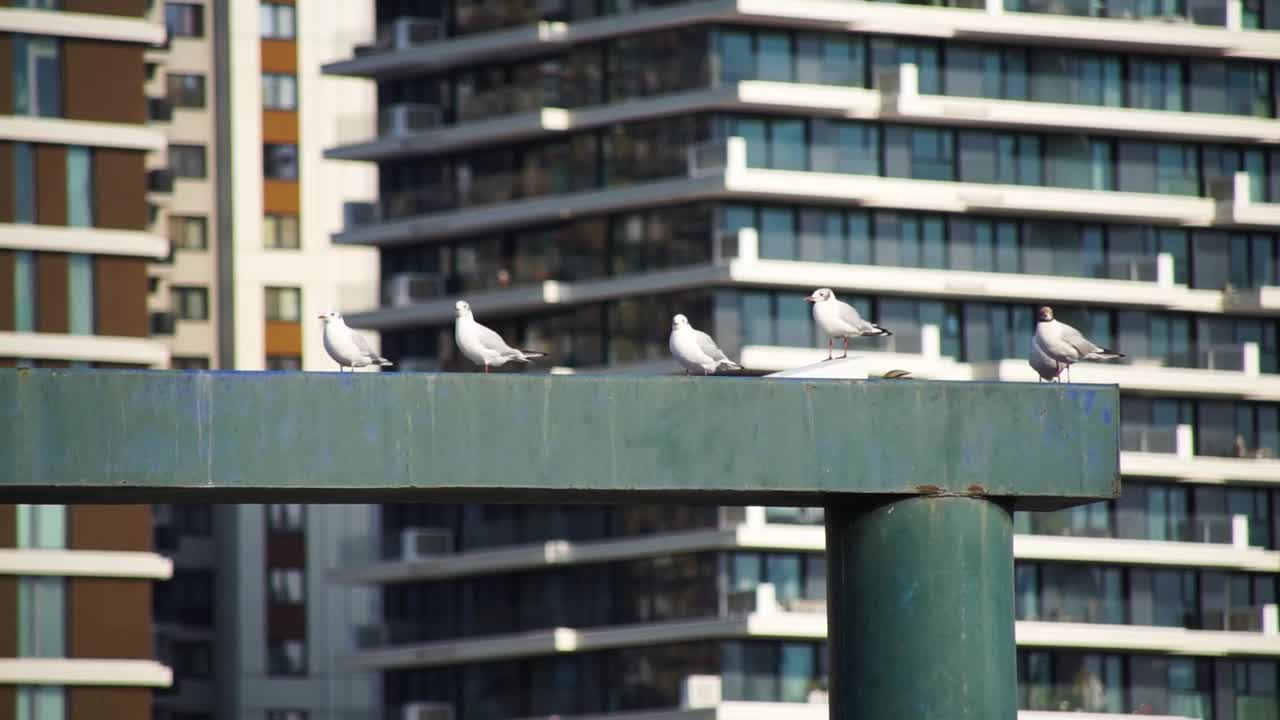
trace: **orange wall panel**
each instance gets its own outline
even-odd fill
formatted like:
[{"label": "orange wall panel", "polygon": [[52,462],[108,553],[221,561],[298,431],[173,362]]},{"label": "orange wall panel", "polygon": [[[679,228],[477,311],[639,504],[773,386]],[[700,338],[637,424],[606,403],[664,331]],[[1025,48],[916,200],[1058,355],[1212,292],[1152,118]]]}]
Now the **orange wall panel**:
[{"label": "orange wall panel", "polygon": [[271,110],[263,110],[263,143],[289,143],[296,144],[299,138],[298,115],[296,111]]},{"label": "orange wall panel", "polygon": [[263,209],[265,213],[273,213],[295,215],[299,214],[300,208],[300,189],[297,181],[286,180],[264,179],[264,188]]},{"label": "orange wall panel", "polygon": [[294,74],[297,70],[297,54],[296,41],[292,40],[270,39],[262,39],[261,44],[261,73],[281,73]]},{"label": "orange wall panel", "polygon": [[268,321],[265,324],[265,352],[269,355],[281,355],[302,356],[302,337],[301,324],[294,322]]}]

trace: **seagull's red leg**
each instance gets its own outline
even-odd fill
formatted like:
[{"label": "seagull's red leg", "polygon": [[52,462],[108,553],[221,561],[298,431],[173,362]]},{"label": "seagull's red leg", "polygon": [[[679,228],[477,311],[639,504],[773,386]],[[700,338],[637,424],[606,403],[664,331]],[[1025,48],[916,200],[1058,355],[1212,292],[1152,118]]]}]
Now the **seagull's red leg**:
[{"label": "seagull's red leg", "polygon": [[485,370],[484,371],[487,375],[489,372],[489,364],[486,362],[484,365]]},{"label": "seagull's red leg", "polygon": [[828,360],[833,359],[833,338],[829,336],[829,353]]},{"label": "seagull's red leg", "polygon": [[848,346],[849,340],[847,335],[844,339],[844,352],[841,359],[847,358]]}]

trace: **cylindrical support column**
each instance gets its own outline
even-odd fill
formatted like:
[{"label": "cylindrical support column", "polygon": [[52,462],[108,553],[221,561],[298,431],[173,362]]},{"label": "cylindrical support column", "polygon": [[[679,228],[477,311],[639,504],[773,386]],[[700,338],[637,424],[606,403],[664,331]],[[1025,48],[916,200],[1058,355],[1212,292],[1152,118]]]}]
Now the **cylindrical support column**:
[{"label": "cylindrical support column", "polygon": [[833,504],[826,507],[831,720],[1015,720],[1017,714],[1013,595],[1012,516],[1005,508],[983,498],[914,496],[900,499]]}]

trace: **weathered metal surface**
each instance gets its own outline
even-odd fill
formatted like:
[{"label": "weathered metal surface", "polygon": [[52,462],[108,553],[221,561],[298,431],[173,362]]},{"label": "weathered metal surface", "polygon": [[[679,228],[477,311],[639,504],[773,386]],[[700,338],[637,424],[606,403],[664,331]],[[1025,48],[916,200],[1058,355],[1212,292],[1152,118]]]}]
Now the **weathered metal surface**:
[{"label": "weathered metal surface", "polygon": [[1017,717],[1013,593],[1012,519],[1010,513],[991,500],[957,497],[913,497],[877,505],[850,503],[829,505],[826,510],[829,629],[832,686],[830,699],[832,720],[860,720],[868,718],[904,718],[960,720],[1013,720]]},{"label": "weathered metal surface", "polygon": [[830,494],[947,494],[1008,496],[1025,508],[1049,508],[1115,495],[1118,490],[1118,393],[1114,387],[1035,384],[657,377],[290,373],[208,373],[48,370],[0,370],[0,491],[6,498],[93,501],[182,499],[232,501],[287,497],[297,500],[470,499],[492,501],[637,500],[640,493],[660,494],[663,499],[732,503],[819,504]]}]

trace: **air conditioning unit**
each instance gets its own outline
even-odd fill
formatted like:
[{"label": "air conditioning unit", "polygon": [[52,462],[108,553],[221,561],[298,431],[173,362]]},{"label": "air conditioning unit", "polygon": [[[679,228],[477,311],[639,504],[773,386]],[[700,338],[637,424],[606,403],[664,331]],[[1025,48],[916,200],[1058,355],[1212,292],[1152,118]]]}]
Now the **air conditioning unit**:
[{"label": "air conditioning unit", "polygon": [[384,304],[393,307],[398,307],[433,298],[443,294],[443,282],[441,276],[434,274],[406,272],[392,275],[386,284],[385,289]]},{"label": "air conditioning unit", "polygon": [[685,677],[681,685],[681,708],[686,709],[712,708],[718,706],[722,699],[722,688],[720,676],[712,675],[693,675]]},{"label": "air conditioning unit", "polygon": [[401,531],[401,544],[402,560],[407,561],[412,561],[433,558],[453,553],[453,540],[452,533],[446,530],[419,528],[408,528]]},{"label": "air conditioning unit", "polygon": [[415,702],[404,705],[401,720],[455,720],[454,705],[445,703]]}]

